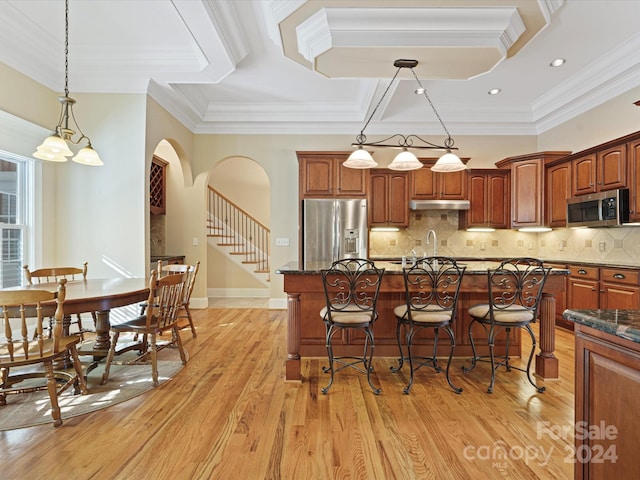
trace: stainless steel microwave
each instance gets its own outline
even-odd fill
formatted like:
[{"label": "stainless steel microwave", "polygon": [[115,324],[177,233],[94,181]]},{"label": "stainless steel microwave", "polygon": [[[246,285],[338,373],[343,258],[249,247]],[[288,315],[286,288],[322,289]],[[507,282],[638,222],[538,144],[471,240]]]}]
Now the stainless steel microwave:
[{"label": "stainless steel microwave", "polygon": [[567,227],[602,227],[619,226],[629,222],[629,189],[617,189],[574,197],[567,199]]}]

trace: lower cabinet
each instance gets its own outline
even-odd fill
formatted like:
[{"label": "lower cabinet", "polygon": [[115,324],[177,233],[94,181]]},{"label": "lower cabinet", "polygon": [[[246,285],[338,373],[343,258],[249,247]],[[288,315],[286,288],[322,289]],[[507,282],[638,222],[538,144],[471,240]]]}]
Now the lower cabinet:
[{"label": "lower cabinet", "polygon": [[567,286],[567,308],[572,309],[640,309],[640,270],[620,268],[574,265],[570,266],[571,271]]},{"label": "lower cabinet", "polygon": [[575,479],[640,479],[640,463],[638,459],[638,446],[640,442],[640,418],[637,411],[637,406],[640,395],[640,344],[576,323],[575,375]]}]

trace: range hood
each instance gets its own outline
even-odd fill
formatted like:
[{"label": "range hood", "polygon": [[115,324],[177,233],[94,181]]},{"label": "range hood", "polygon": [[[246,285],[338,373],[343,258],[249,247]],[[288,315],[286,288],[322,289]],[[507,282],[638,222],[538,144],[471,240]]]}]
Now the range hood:
[{"label": "range hood", "polygon": [[469,200],[410,200],[410,210],[467,210],[470,208],[470,204]]}]

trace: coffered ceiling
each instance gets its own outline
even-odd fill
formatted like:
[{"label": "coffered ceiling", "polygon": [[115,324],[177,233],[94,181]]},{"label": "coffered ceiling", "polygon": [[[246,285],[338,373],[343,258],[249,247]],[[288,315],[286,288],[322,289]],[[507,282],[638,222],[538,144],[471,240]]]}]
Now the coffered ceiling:
[{"label": "coffered ceiling", "polygon": [[[394,59],[418,59],[417,73],[452,134],[537,134],[640,85],[640,0],[152,0],[71,0],[69,14],[69,92],[147,92],[195,133],[219,133],[354,134],[360,130],[395,73]],[[60,93],[64,85],[64,0],[1,0],[0,61]],[[366,131],[370,134],[386,134],[403,130],[418,134],[442,134],[441,126],[424,100],[414,94],[416,83],[408,71],[402,71]],[[565,65],[553,69],[548,64],[557,57],[566,59]],[[493,88],[502,90],[496,95],[487,94]]]}]

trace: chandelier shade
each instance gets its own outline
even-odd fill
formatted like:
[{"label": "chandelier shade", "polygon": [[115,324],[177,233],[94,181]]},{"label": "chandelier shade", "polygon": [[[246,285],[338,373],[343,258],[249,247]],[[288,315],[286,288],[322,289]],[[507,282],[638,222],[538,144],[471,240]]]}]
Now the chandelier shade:
[{"label": "chandelier shade", "polygon": [[[59,121],[53,131],[34,152],[33,157],[43,160],[55,162],[66,162],[68,157],[73,156],[72,160],[83,165],[98,166],[104,165],[98,154],[93,148],[90,140],[79,127],[73,111],[76,101],[69,96],[68,81],[68,56],[69,34],[69,0],[65,0],[65,82],[64,95],[57,98],[61,105],[61,111]],[[70,150],[68,144],[78,145],[82,142],[87,144],[76,155]],[[79,137],[73,139],[77,132]]]},{"label": "chandelier shade", "polygon": [[[358,148],[343,165],[350,168],[371,168],[376,165],[371,158],[372,166],[355,166],[367,164],[363,161],[359,163],[350,161],[352,156],[360,151],[364,151],[364,147],[403,149],[396,157],[388,167],[393,170],[412,170],[422,168],[423,164],[418,159],[410,150],[440,150],[446,152],[431,169],[434,171],[449,172],[464,170],[466,167],[459,157],[451,151],[459,149],[454,146],[454,141],[428,94],[414,70],[418,64],[418,60],[401,59],[394,61],[394,66],[397,68],[396,72],[361,130],[352,146]],[[435,144],[413,134],[406,135],[396,134],[379,141],[368,141],[364,132],[379,108],[394,82],[402,69],[409,69],[417,83],[418,87],[414,92],[424,97],[427,101],[447,136],[442,145]]]},{"label": "chandelier shade", "polygon": [[378,165],[373,158],[370,153],[362,148],[358,148],[353,152],[343,164],[346,167],[356,169],[364,169],[373,168]]}]

